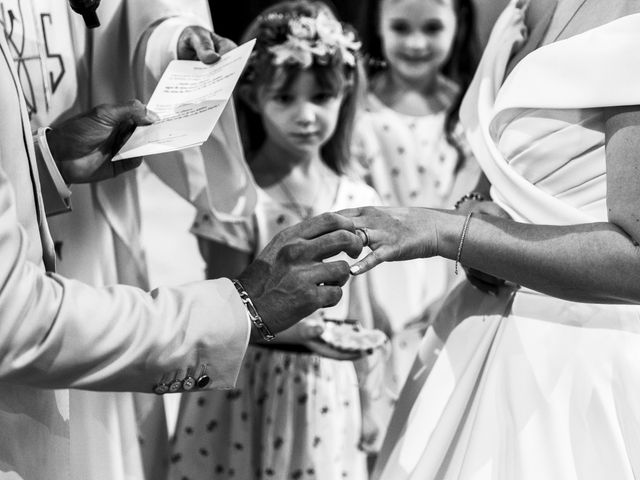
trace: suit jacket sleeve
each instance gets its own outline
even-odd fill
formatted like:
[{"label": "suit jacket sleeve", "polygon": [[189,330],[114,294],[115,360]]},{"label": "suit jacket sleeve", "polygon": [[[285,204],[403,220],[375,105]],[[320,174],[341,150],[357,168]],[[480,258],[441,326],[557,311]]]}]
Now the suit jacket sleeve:
[{"label": "suit jacket sleeve", "polygon": [[151,392],[156,384],[186,377],[208,375],[211,380],[207,388],[229,388],[233,386],[248,342],[249,326],[245,310],[231,282],[224,279],[196,283],[176,288],[160,288],[149,293],[133,287],[119,286],[99,289],[49,273],[27,259],[28,237],[17,220],[14,193],[4,171],[0,169],[0,381],[23,384],[44,388],[76,388],[98,390]]}]

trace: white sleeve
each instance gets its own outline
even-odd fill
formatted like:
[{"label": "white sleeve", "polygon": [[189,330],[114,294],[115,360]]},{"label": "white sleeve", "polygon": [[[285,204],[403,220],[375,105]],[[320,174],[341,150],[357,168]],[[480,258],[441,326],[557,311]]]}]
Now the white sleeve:
[{"label": "white sleeve", "polygon": [[[179,195],[197,208],[223,221],[236,221],[249,218],[253,212],[257,201],[256,185],[246,162],[240,138],[233,102],[228,102],[210,137],[202,146],[150,157],[145,162],[155,174]],[[212,29],[208,15],[197,16],[188,13],[186,6],[181,14],[169,17],[153,25],[149,31],[142,35],[134,57],[133,71],[137,72],[136,83],[140,98],[144,101],[148,101],[156,85],[169,62],[177,57],[177,41],[184,28],[194,24]]]},{"label": "white sleeve", "polygon": [[94,390],[151,392],[160,384],[178,383],[180,389],[187,377],[199,378],[201,388],[231,388],[235,383],[247,345],[250,325],[245,308],[232,283],[226,279],[206,281],[175,288],[160,288],[150,292],[127,286],[96,288],[46,272],[26,258],[29,240],[26,233],[17,220],[14,191],[4,172],[0,167],[0,316],[0,381],[44,388],[77,388]]}]

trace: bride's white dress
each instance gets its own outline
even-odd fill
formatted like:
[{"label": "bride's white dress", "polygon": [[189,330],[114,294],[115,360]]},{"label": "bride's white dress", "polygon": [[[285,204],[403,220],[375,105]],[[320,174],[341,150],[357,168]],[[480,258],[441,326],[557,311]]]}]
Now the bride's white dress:
[{"label": "bride's white dress", "polygon": [[[465,283],[457,287],[425,338],[409,379],[400,399],[373,477],[379,479],[423,479],[560,480],[631,479],[640,477],[640,311],[638,307],[586,304],[563,301],[525,289],[506,291],[496,298],[481,294]],[[556,225],[606,221],[606,171],[603,115],[605,106],[640,105],[640,14],[629,15],[570,38],[544,46],[527,55],[504,80],[504,71],[514,42],[522,41],[522,12],[513,0],[496,24],[478,71],[461,111],[475,155],[493,185],[492,197],[518,221]]]}]

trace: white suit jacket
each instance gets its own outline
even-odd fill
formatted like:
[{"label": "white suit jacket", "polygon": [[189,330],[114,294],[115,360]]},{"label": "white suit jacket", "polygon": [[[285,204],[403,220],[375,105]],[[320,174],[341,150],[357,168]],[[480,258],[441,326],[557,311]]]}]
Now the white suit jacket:
[{"label": "white suit jacket", "polygon": [[[101,27],[89,31],[80,16],[72,12],[65,0],[0,0],[0,21],[5,20],[4,30],[20,79],[33,129],[85,111],[101,102],[121,102],[136,97],[144,100],[149,97],[168,62],[177,56],[176,45],[179,34],[189,24],[211,28],[207,2],[203,0],[180,2],[173,0],[110,0],[101,4],[98,10]],[[142,244],[136,172],[132,172],[98,183],[71,186],[73,212],[49,217],[48,222],[58,253],[56,270],[63,275],[98,287],[120,283],[148,289],[144,250]],[[139,395],[123,392],[100,393],[73,390],[71,397],[70,437],[72,477],[84,480],[121,480],[142,478],[143,459],[147,477],[155,479],[163,477],[156,471],[168,461],[169,453],[161,447],[169,441],[163,431],[162,400],[152,395]],[[253,208],[246,194],[251,195],[250,175],[244,161],[232,111],[226,109],[211,138],[202,149],[191,149],[149,158],[148,163],[179,194],[212,216],[220,214],[243,215],[242,207]],[[48,212],[52,204],[45,201]],[[168,223],[167,230],[175,227]]]},{"label": "white suit jacket", "polygon": [[155,385],[186,377],[207,375],[212,379],[206,388],[227,388],[234,384],[248,341],[248,325],[245,309],[229,280],[208,281],[176,288],[163,288],[147,293],[137,288],[120,286],[98,289],[45,272],[45,265],[53,265],[53,250],[44,213],[33,146],[25,104],[4,37],[0,41],[0,206],[0,479],[61,479],[69,476],[68,392],[51,390],[67,387],[98,390],[151,392]]}]

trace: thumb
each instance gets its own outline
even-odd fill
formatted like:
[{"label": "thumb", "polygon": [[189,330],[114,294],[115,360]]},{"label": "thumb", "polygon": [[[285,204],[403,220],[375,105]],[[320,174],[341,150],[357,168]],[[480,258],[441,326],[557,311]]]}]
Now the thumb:
[{"label": "thumb", "polygon": [[130,118],[135,125],[148,125],[154,123],[160,119],[156,113],[151,111],[147,109],[146,105],[136,99],[129,102],[130,110]]},{"label": "thumb", "polygon": [[99,108],[111,118],[115,124],[130,123],[135,126],[140,125],[148,125],[153,123],[160,118],[154,113],[147,110],[146,105],[138,100],[132,100],[125,103],[109,105],[101,105]]},{"label": "thumb", "polygon": [[216,50],[221,56],[237,47],[235,43],[229,39],[216,34],[216,33],[211,32],[211,36]]},{"label": "thumb", "polygon": [[220,56],[216,51],[212,37],[209,31],[201,27],[190,27],[186,41],[191,47],[195,53],[197,59],[206,64],[210,64],[219,60]]}]

